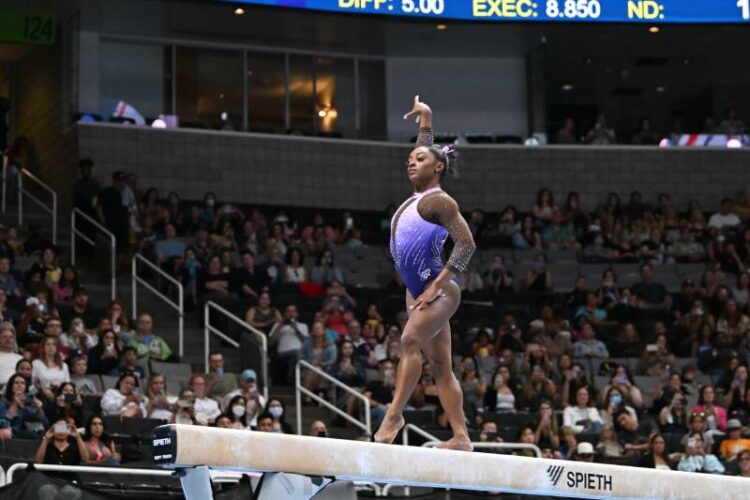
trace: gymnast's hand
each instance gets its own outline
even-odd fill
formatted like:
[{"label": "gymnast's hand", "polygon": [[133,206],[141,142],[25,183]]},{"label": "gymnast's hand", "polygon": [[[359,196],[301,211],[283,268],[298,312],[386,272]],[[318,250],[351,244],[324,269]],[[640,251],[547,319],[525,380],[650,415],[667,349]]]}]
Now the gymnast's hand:
[{"label": "gymnast's hand", "polygon": [[420,101],[419,99],[419,95],[414,96],[414,102],[413,107],[411,111],[404,115],[405,120],[411,116],[416,115],[418,123],[421,116],[431,114],[432,112],[431,108],[427,104]]},{"label": "gymnast's hand", "polygon": [[427,286],[427,287],[421,295],[416,299],[414,303],[411,307],[412,310],[422,310],[429,306],[437,300],[442,297],[446,296],[442,289],[437,287],[434,282]]}]

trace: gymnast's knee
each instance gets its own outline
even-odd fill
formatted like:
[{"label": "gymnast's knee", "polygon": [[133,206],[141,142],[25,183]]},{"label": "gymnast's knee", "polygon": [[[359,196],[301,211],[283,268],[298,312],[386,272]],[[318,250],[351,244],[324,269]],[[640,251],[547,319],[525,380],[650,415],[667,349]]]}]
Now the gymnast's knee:
[{"label": "gymnast's knee", "polygon": [[418,336],[405,333],[401,339],[401,345],[402,355],[410,355],[419,354],[421,347],[421,341]]}]

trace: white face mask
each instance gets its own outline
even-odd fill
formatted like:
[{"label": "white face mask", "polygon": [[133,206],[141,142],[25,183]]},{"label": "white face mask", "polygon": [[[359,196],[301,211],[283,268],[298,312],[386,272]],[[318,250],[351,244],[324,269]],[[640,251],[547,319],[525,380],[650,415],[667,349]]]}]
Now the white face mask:
[{"label": "white face mask", "polygon": [[269,407],[269,413],[275,418],[273,419],[278,419],[282,416],[283,412],[283,408],[279,406]]},{"label": "white face mask", "polygon": [[246,410],[244,406],[238,405],[236,405],[232,407],[232,413],[237,417],[241,417],[245,414]]}]

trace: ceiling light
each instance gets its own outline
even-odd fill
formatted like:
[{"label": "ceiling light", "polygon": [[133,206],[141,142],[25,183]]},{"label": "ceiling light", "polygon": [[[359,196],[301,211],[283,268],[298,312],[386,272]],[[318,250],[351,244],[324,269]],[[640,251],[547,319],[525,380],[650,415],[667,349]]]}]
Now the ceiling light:
[{"label": "ceiling light", "polygon": [[443,24],[438,24],[436,27],[437,30],[442,31],[447,29],[447,25]]},{"label": "ceiling light", "polygon": [[573,90],[574,86],[571,84],[563,84],[561,88],[563,89],[561,90],[568,91]]},{"label": "ceiling light", "polygon": [[240,16],[245,14],[245,10],[243,8],[239,8],[239,7],[234,10],[234,14]]},{"label": "ceiling light", "polygon": [[662,93],[666,91],[666,87],[664,86],[657,86],[655,90],[660,93]]},{"label": "ceiling light", "polygon": [[648,28],[648,31],[653,34],[659,33],[660,29],[658,26],[652,26]]},{"label": "ceiling light", "polygon": [[320,118],[324,118],[326,117],[328,113],[327,110],[323,109],[319,110],[321,111],[318,111],[318,115]]}]

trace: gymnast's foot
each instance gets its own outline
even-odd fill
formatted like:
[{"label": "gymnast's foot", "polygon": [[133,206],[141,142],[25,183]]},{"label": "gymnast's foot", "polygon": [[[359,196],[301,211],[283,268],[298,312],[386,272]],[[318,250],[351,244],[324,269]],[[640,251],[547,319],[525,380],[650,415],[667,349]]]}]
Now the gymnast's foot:
[{"label": "gymnast's foot", "polygon": [[438,448],[445,449],[449,449],[463,451],[473,451],[473,446],[471,442],[467,436],[455,436],[447,441],[442,442],[435,446]]},{"label": "gymnast's foot", "polygon": [[374,436],[374,441],[377,443],[381,443],[392,444],[398,433],[405,423],[404,417],[400,414],[387,415],[382,422],[379,429]]}]

